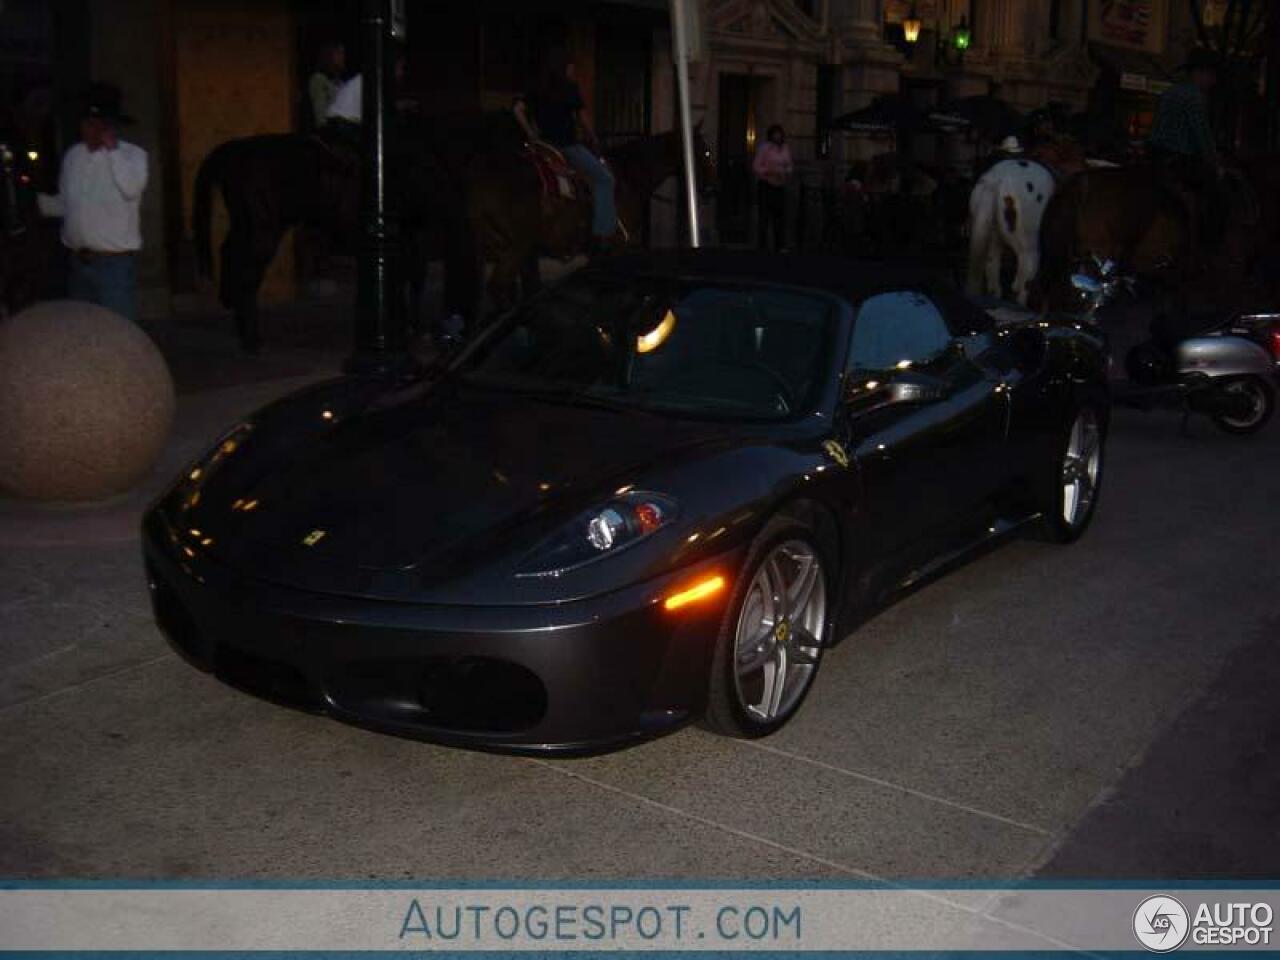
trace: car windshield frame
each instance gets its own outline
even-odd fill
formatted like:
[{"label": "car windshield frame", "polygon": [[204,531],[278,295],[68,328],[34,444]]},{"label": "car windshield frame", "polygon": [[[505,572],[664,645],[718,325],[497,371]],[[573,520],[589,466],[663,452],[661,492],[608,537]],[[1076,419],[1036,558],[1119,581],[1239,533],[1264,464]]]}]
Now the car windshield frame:
[{"label": "car windshield frame", "polygon": [[[648,413],[665,417],[736,423],[782,424],[801,420],[821,410],[843,357],[841,346],[841,315],[847,311],[847,303],[833,293],[811,287],[760,281],[737,277],[666,273],[641,273],[625,276],[605,271],[584,271],[574,274],[536,294],[493,323],[454,358],[447,368],[447,378],[468,387],[561,403]],[[579,287],[596,285],[597,299],[604,300],[604,293],[633,292],[634,313],[638,313],[653,299],[674,310],[691,294],[706,290],[720,294],[769,292],[805,299],[821,309],[817,333],[818,339],[805,394],[783,413],[766,412],[758,404],[750,407],[702,396],[690,403],[670,402],[672,397],[621,390],[598,389],[598,385],[534,378],[519,383],[515,378],[486,376],[481,368],[484,356],[528,319],[529,311],[545,306],[548,300],[567,296]],[[634,360],[638,351],[631,346],[623,359]],[[613,332],[617,333],[627,321],[618,321]],[[586,313],[579,320],[590,321]]]}]

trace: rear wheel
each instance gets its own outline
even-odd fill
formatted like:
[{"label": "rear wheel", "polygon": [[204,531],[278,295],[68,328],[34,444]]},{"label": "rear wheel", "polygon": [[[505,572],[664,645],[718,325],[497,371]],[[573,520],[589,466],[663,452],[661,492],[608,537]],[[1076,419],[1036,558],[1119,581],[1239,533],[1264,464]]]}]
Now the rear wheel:
[{"label": "rear wheel", "polygon": [[800,708],[818,672],[830,627],[833,565],[814,531],[792,519],[775,519],[754,542],[722,621],[712,666],[705,723],[715,731],[735,737],[754,738],[767,735],[782,727]]},{"label": "rear wheel", "polygon": [[1216,413],[1212,415],[1213,422],[1224,432],[1239,435],[1253,434],[1263,428],[1273,415],[1275,403],[1275,392],[1271,385],[1257,377],[1245,377],[1231,380],[1219,388],[1221,394],[1241,406],[1239,413],[1233,410],[1232,414]]},{"label": "rear wheel", "polygon": [[1101,485],[1103,465],[1104,430],[1099,410],[1090,403],[1078,408],[1065,433],[1054,468],[1054,474],[1042,512],[1042,531],[1049,540],[1060,543],[1071,543],[1083,534],[1093,517]]}]

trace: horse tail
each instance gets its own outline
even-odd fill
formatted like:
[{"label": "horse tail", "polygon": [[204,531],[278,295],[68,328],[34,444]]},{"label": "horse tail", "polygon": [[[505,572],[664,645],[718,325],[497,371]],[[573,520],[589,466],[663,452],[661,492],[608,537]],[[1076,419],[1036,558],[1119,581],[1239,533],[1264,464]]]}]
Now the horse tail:
[{"label": "horse tail", "polygon": [[1009,193],[1004,193],[1001,198],[1001,219],[1008,235],[1016,234],[1018,227],[1018,209],[1016,199]]},{"label": "horse tail", "polygon": [[240,141],[232,140],[218,146],[205,157],[198,170],[194,186],[192,222],[193,238],[198,272],[203,277],[210,278],[213,274],[212,238],[212,194],[215,187],[224,185],[224,176],[234,149]]}]

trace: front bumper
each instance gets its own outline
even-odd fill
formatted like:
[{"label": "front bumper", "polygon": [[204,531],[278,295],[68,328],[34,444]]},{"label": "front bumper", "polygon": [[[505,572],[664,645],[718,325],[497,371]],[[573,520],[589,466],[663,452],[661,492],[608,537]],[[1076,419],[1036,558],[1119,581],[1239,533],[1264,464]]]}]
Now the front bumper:
[{"label": "front bumper", "polygon": [[701,710],[719,617],[730,591],[674,614],[664,610],[660,598],[704,571],[730,572],[737,569],[736,550],[676,574],[585,601],[540,606],[427,606],[313,593],[247,578],[210,557],[181,554],[170,542],[163,519],[153,511],[143,525],[144,555],[155,617],[172,646],[192,664],[253,695],[383,732],[446,743],[519,752],[590,752],[616,746],[679,726]]}]

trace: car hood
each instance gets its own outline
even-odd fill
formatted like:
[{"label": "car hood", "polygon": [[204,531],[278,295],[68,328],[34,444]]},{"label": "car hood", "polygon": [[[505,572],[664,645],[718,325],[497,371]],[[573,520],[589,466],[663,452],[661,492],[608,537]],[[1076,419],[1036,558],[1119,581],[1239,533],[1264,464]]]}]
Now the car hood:
[{"label": "car hood", "polygon": [[[567,400],[536,399],[455,386],[393,408],[358,413],[257,464],[252,451],[205,501],[224,518],[224,527],[210,516],[200,522],[209,529],[221,528],[210,549],[244,568],[279,568],[283,554],[299,570],[311,563],[338,564],[349,570],[414,570],[425,580],[450,577],[496,555],[527,551],[564,521],[657,464],[671,463],[698,447],[733,444],[724,425],[660,417],[638,411],[577,406]],[[254,503],[252,512],[227,510],[235,501]]]}]

